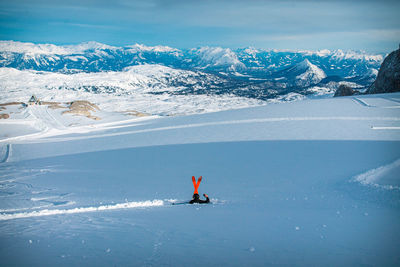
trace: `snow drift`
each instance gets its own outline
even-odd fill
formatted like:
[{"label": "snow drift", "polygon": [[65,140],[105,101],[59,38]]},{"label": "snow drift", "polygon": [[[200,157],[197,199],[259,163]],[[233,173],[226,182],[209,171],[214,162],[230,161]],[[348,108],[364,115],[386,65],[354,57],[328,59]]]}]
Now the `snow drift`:
[{"label": "snow drift", "polygon": [[383,188],[388,189],[400,189],[400,158],[394,162],[384,166],[379,167],[358,175],[353,178],[354,180],[359,182],[365,185],[369,185]]},{"label": "snow drift", "polygon": [[96,207],[82,207],[70,209],[55,209],[47,210],[49,209],[44,209],[37,211],[18,213],[0,213],[0,220],[7,220],[23,218],[40,217],[44,216],[57,215],[72,214],[92,212],[97,212],[104,211],[121,209],[144,208],[150,207],[163,206],[164,202],[161,200],[152,200],[154,201],[131,202],[121,203],[109,205],[104,205]]}]

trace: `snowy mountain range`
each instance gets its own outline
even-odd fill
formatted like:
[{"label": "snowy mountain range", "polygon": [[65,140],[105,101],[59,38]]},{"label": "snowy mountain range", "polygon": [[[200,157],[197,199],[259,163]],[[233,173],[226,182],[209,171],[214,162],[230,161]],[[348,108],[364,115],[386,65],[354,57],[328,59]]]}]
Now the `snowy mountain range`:
[{"label": "snowy mountain range", "polygon": [[[266,50],[251,48],[235,49],[216,47],[204,47],[188,49],[178,49],[165,46],[156,46],[152,47],[138,44],[120,47],[93,42],[71,45],[58,46],[53,44],[38,44],[9,41],[0,41],[0,88],[7,93],[7,100],[13,101],[12,92],[27,90],[40,94],[41,90],[53,89],[85,92],[95,94],[112,94],[120,96],[140,93],[145,94],[177,96],[226,96],[265,101],[278,100],[289,101],[315,95],[331,95],[342,84],[362,90],[366,89],[376,79],[377,71],[383,59],[384,54],[372,55],[362,52],[335,50],[306,51]],[[23,96],[19,93],[18,100]]]},{"label": "snowy mountain range", "polygon": [[327,76],[339,76],[343,78],[364,76],[368,70],[379,68],[384,55],[371,55],[361,52],[336,50],[307,51],[265,50],[250,48],[232,50],[228,48],[214,47],[204,47],[182,50],[164,46],[149,47],[137,44],[129,46],[119,47],[111,46],[95,42],[84,43],[76,45],[58,46],[51,44],[37,44],[8,41],[0,41],[0,66],[21,69],[31,69],[45,71],[69,72],[84,71],[88,72],[99,71],[119,71],[128,66],[144,64],[159,64],[175,68],[186,69],[197,69],[206,71],[223,72],[228,75],[235,77],[237,73],[248,76],[247,78],[255,77],[267,79],[275,72],[288,68],[307,59],[310,63],[315,65],[325,72]]}]

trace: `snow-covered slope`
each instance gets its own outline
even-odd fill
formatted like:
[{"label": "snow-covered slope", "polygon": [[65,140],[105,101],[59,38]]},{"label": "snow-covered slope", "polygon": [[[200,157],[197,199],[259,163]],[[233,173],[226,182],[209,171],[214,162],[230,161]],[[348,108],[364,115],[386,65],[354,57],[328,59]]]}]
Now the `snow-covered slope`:
[{"label": "snow-covered slope", "polygon": [[[280,140],[400,140],[398,132],[400,119],[399,93],[376,98],[363,96],[350,98],[313,100],[268,105],[254,108],[242,109],[198,115],[160,118],[148,121],[144,124],[125,118],[119,118],[120,122],[114,121],[108,129],[109,124],[102,126],[102,122],[92,122],[95,127],[94,135],[70,136],[80,131],[82,127],[65,127],[64,131],[37,134],[24,138],[23,134],[17,138],[4,138],[0,140],[4,145],[16,139],[13,151],[13,157],[17,160],[53,154],[69,154],[72,148],[74,153],[117,148],[155,145],[233,141]],[[52,111],[44,106],[27,107],[29,112],[42,119],[49,117],[49,128],[54,124],[54,117],[63,119],[58,115],[59,111]],[[15,121],[11,120],[1,122],[3,135],[7,133],[7,126],[25,122],[20,119]],[[33,142],[32,146],[37,146],[32,153],[26,154],[22,153],[25,142]],[[79,146],[79,152],[74,145],[65,145],[65,142],[80,142],[85,139],[85,145]],[[103,145],[99,147],[93,144],[104,138]],[[123,125],[116,134],[114,125]],[[84,132],[90,132],[89,128],[83,125]],[[103,114],[103,118],[107,119],[107,114]],[[44,117],[39,115],[51,113]],[[219,132],[221,126],[225,130]],[[164,137],[167,132],[168,140]],[[26,120],[32,119],[27,116]],[[22,144],[20,149],[18,143]]]},{"label": "snow-covered slope", "polygon": [[[395,266],[399,265],[400,227],[397,219],[400,215],[399,163],[400,155],[400,94],[394,94],[311,100],[196,115],[128,120],[115,117],[110,122],[77,127],[59,124],[63,117],[44,105],[28,106],[26,110],[57,131],[46,131],[33,135],[23,131],[30,126],[23,117],[0,120],[0,134],[9,134],[13,131],[19,133],[19,139],[3,139],[0,143],[0,231],[2,264],[9,266],[99,266],[103,265],[134,266],[198,266],[330,265],[341,266],[356,265]],[[204,177],[199,190],[211,196],[212,205],[171,205],[190,199],[193,192],[191,175]]]}]

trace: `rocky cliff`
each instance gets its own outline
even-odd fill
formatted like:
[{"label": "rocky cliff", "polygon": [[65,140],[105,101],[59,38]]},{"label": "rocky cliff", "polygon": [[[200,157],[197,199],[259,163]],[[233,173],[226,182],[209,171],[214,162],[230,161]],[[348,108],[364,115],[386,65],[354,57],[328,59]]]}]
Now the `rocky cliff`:
[{"label": "rocky cliff", "polygon": [[339,86],[339,87],[336,91],[334,95],[334,97],[343,96],[350,96],[355,94],[359,94],[359,91],[357,90],[352,90],[354,89],[348,86],[343,84]]},{"label": "rocky cliff", "polygon": [[371,94],[385,93],[398,92],[400,91],[400,47],[398,50],[394,51],[387,56],[384,60],[379,70],[377,77],[375,81],[368,89],[366,93]]}]

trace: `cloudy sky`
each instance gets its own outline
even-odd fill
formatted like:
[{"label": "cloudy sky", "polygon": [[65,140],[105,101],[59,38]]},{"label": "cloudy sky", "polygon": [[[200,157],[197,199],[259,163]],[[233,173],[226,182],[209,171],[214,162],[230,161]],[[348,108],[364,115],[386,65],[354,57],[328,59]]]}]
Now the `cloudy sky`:
[{"label": "cloudy sky", "polygon": [[400,0],[354,0],[350,1],[342,0],[273,0],[141,0],[72,0],[68,1],[50,0],[11,0],[9,1],[0,1],[0,40],[28,41],[38,43],[73,44],[88,41],[96,41],[112,45],[124,45],[138,43],[149,45],[166,45],[179,48],[188,48],[208,45],[234,48],[251,46],[259,48],[294,49],[347,49],[364,50],[372,52],[389,52],[398,48],[400,40]]}]

